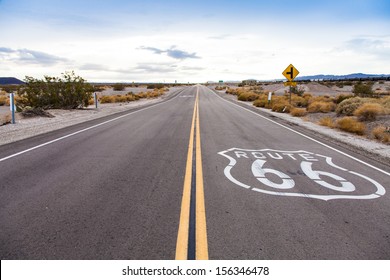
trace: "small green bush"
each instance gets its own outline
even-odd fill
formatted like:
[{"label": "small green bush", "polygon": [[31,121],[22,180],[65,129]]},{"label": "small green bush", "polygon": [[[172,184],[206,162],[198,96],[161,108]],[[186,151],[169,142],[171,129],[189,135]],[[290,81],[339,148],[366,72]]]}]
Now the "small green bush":
[{"label": "small green bush", "polygon": [[370,82],[365,83],[359,82],[356,84],[355,84],[352,91],[355,95],[355,96],[364,97],[370,97],[373,95],[373,91],[372,88],[373,84],[374,83]]},{"label": "small green bush", "polygon": [[121,91],[125,90],[125,85],[121,83],[117,83],[119,84],[114,84],[113,86],[113,90],[116,91]]},{"label": "small green bush", "polygon": [[336,96],[334,100],[335,103],[338,104],[347,99],[352,98],[353,98],[353,95],[349,94],[340,94]]},{"label": "small green bush", "polygon": [[362,98],[358,97],[353,97],[355,98],[350,98],[343,101],[337,106],[336,111],[337,115],[339,116],[341,115],[352,116],[355,110],[367,101]]}]

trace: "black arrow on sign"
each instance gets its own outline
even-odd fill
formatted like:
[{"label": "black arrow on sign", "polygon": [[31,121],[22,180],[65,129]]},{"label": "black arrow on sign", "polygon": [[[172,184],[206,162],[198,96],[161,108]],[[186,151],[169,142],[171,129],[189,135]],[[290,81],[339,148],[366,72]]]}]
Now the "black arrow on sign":
[{"label": "black arrow on sign", "polygon": [[293,78],[293,67],[291,67],[289,72],[286,72],[287,76],[289,74],[292,80]]}]

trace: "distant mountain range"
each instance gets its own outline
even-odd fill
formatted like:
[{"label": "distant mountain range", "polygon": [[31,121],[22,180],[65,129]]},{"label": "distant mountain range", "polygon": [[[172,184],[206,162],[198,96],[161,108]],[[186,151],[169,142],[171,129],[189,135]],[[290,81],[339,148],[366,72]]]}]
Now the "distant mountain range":
[{"label": "distant mountain range", "polygon": [[17,85],[24,84],[24,82],[16,78],[12,77],[0,77],[0,85]]},{"label": "distant mountain range", "polygon": [[354,74],[342,75],[330,75],[318,74],[320,75],[307,76],[297,77],[296,80],[339,80],[358,79],[380,78],[382,77],[386,78],[390,77],[390,74],[372,74],[356,73],[352,73]]}]

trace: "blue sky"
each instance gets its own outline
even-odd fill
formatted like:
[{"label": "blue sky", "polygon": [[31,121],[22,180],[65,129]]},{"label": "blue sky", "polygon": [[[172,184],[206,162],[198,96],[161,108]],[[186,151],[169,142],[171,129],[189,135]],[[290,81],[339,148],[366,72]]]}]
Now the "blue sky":
[{"label": "blue sky", "polygon": [[390,72],[390,0],[322,1],[287,1],[283,0],[269,1],[130,1],[70,0],[66,1],[46,0],[0,0],[0,76],[13,76],[23,79],[25,75],[40,77],[47,75],[57,76],[70,69],[90,81],[129,82],[133,81],[200,82],[211,80],[271,79],[282,78],[281,73],[288,64],[293,63],[303,75],[322,74],[345,74],[359,72],[381,74]]}]

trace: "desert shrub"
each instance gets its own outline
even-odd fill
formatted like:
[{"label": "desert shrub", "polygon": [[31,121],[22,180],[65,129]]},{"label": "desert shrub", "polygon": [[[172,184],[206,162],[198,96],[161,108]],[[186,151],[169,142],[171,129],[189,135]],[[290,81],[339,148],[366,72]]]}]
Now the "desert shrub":
[{"label": "desert shrub", "polygon": [[316,102],[333,102],[333,98],[331,98],[331,97],[327,95],[322,95],[324,96],[316,96],[312,97],[308,100],[308,104],[310,104]]},{"label": "desert shrub", "polygon": [[121,83],[118,83],[113,85],[113,90],[116,91],[121,91],[125,90],[125,85]]},{"label": "desert shrub", "polygon": [[239,90],[236,88],[227,88],[226,93],[229,94],[235,95],[239,95]]},{"label": "desert shrub", "polygon": [[216,85],[215,90],[225,90],[228,88],[225,86],[217,86]]},{"label": "desert shrub", "polygon": [[390,97],[387,97],[380,99],[380,103],[383,107],[385,110],[385,114],[390,114]]},{"label": "desert shrub", "polygon": [[272,111],[284,113],[289,113],[293,107],[292,105],[291,105],[286,101],[282,102],[280,102],[274,103],[272,105]]},{"label": "desert shrub", "polygon": [[354,98],[350,98],[343,101],[337,106],[336,111],[337,115],[341,115],[352,116],[355,110],[359,107],[366,102],[363,98],[355,97]]},{"label": "desert shrub", "polygon": [[148,86],[147,84],[147,89],[160,89],[164,88],[164,84],[149,84]]},{"label": "desert shrub", "polygon": [[305,93],[301,96],[307,100],[311,99],[312,98],[312,94],[308,93]]},{"label": "desert shrub", "polygon": [[53,115],[46,111],[41,108],[36,108],[26,107],[21,113],[23,117],[27,118],[39,116],[42,117],[54,118],[54,115]]},{"label": "desert shrub", "polygon": [[334,123],[332,118],[328,116],[324,116],[326,117],[321,118],[318,123],[323,126],[326,126],[332,128],[334,127]]},{"label": "desert shrub", "polygon": [[337,95],[334,99],[334,101],[337,105],[338,104],[347,99],[352,98],[353,98],[353,95],[349,94],[341,94]]},{"label": "desert shrub", "polygon": [[344,117],[338,120],[337,121],[337,127],[342,130],[360,135],[364,135],[366,128],[364,124],[358,121],[351,117]]},{"label": "desert shrub", "polygon": [[311,113],[316,113],[318,112],[327,113],[335,110],[336,106],[333,102],[327,102],[319,101],[315,101],[308,106],[307,110]]},{"label": "desert shrub", "polygon": [[385,127],[381,125],[376,127],[372,130],[372,136],[376,139],[382,142],[386,143],[390,143],[390,129]]},{"label": "desert shrub", "polygon": [[355,96],[364,97],[370,97],[373,95],[373,91],[372,88],[373,84],[374,83],[370,82],[365,83],[359,82],[356,84],[355,84],[352,91],[355,95]]},{"label": "desert shrub", "polygon": [[305,88],[302,86],[297,86],[293,87],[290,87],[290,92],[299,96],[302,96],[305,92]]},{"label": "desert shrub", "polygon": [[375,103],[365,103],[359,107],[354,111],[354,115],[358,117],[361,121],[371,121],[375,120],[378,115],[384,114],[384,109],[381,104]]},{"label": "desert shrub", "polygon": [[300,96],[294,95],[292,95],[291,98],[291,102],[293,106],[298,107],[307,107],[308,105],[308,99],[305,98]]},{"label": "desert shrub", "polygon": [[92,95],[93,87],[85,81],[82,77],[78,76],[77,77],[73,71],[63,73],[61,77],[52,77],[46,76],[41,80],[26,76],[25,81],[26,83],[17,91],[20,98],[18,102],[20,106],[24,107],[28,106],[33,108],[52,109],[73,109],[88,106],[88,102]]},{"label": "desert shrub", "polygon": [[0,96],[0,106],[2,106],[7,105],[8,99],[6,96]]},{"label": "desert shrub", "polygon": [[257,99],[253,102],[253,105],[256,107],[263,107],[263,108],[267,106],[268,102],[268,100],[263,98],[259,98]]},{"label": "desert shrub", "polygon": [[114,103],[115,101],[115,97],[113,96],[102,96],[100,99],[100,103],[104,104],[105,103]]},{"label": "desert shrub", "polygon": [[252,101],[256,100],[259,96],[259,95],[254,93],[244,92],[245,93],[241,93],[238,97],[238,100],[243,101]]},{"label": "desert shrub", "polygon": [[290,112],[291,115],[295,117],[301,117],[307,115],[307,110],[304,108],[292,108]]}]

